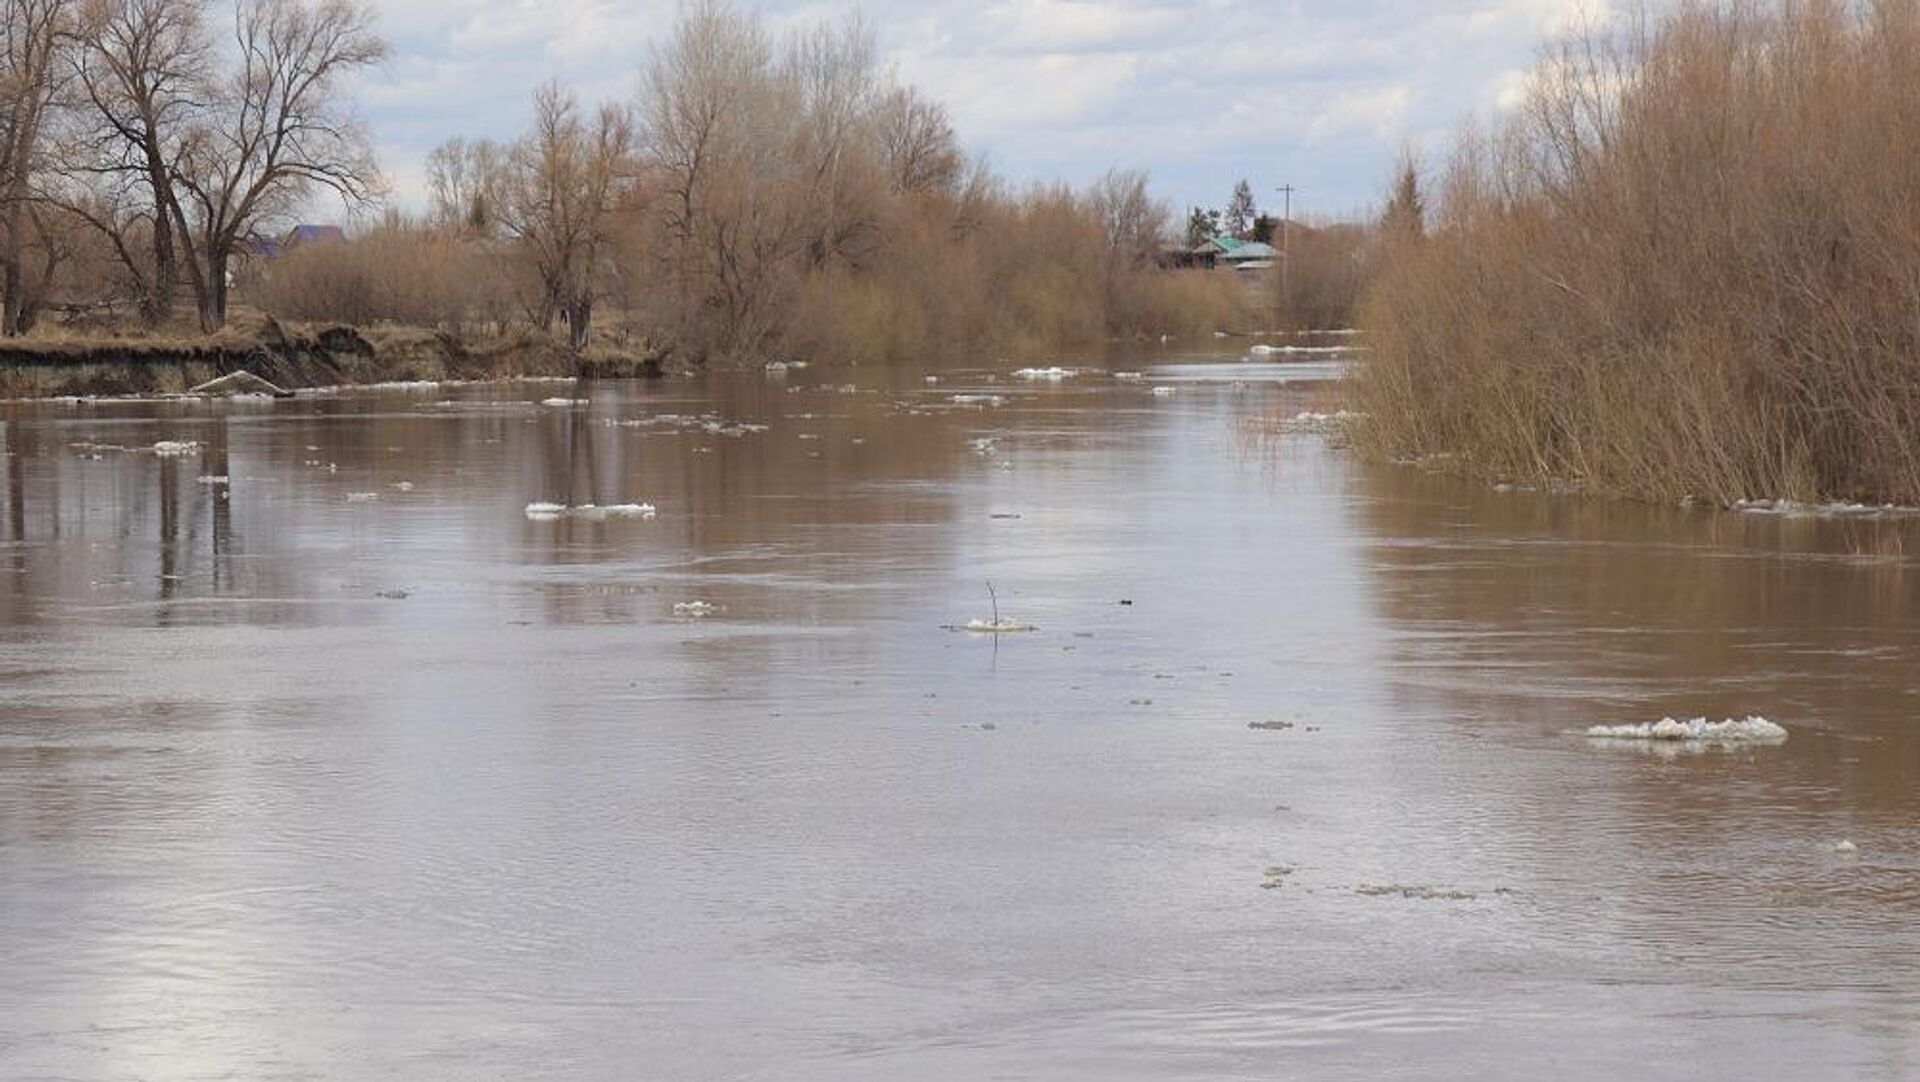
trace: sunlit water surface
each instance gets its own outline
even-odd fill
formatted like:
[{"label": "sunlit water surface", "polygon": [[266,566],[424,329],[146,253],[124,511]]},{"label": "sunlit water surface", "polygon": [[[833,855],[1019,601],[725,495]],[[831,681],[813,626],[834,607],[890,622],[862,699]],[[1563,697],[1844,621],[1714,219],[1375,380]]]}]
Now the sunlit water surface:
[{"label": "sunlit water surface", "polygon": [[[1200,358],[1114,361],[1140,378],[797,371],[682,383],[413,388],[271,402],[0,405],[0,1078],[21,1079],[625,1079],[1916,1078],[1920,1064],[1920,526],[1908,519],[1774,517],[1494,489],[1357,461],[1320,434],[1272,421],[1328,406],[1337,362]],[[1577,729],[1668,716],[1765,714],[1792,732],[1784,746],[1674,754],[1586,741]],[[658,516],[528,518],[531,504],[654,504]],[[996,639],[947,629],[994,613],[1039,629]],[[200,445],[179,458],[150,453],[161,439]]]}]

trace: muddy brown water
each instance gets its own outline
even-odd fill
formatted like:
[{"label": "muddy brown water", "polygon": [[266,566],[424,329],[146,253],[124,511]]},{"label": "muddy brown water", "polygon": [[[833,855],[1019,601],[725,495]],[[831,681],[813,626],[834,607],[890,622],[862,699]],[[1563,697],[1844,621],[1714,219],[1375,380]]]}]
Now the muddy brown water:
[{"label": "muddy brown water", "polygon": [[[1920,522],[1743,514],[1494,489],[1357,461],[1319,435],[1262,422],[1323,404],[1331,366],[1187,358],[1132,382],[1089,373],[1054,384],[989,373],[755,373],[688,383],[415,388],[276,402],[9,404],[0,416],[0,1078],[25,1079],[619,1079],[1916,1078],[1920,1059]],[[1586,741],[1576,729],[1668,716],[1768,716],[1792,733],[1782,746],[1693,752]],[[528,518],[530,502],[655,505],[658,516]],[[1003,615],[1039,629],[996,639],[942,628],[989,616],[989,579]],[[160,440],[197,442],[194,454],[155,456]]]}]

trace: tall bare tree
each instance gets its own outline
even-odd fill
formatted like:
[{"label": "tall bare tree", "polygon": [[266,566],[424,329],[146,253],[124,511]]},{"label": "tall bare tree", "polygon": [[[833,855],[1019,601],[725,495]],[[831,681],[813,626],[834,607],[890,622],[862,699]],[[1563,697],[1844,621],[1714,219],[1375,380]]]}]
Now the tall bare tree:
[{"label": "tall bare tree", "polygon": [[626,109],[609,104],[601,106],[591,118],[583,117],[578,99],[550,83],[536,91],[534,130],[513,149],[497,214],[506,231],[524,246],[540,278],[541,291],[534,318],[547,327],[556,315],[567,322],[569,344],[578,349],[589,341],[594,306],[603,282],[615,216],[624,189],[631,177],[634,139],[632,117]]},{"label": "tall bare tree", "polygon": [[967,164],[944,106],[928,99],[911,87],[897,87],[888,92],[878,104],[876,122],[883,164],[891,189],[897,194],[951,193],[958,187]]},{"label": "tall bare tree", "polygon": [[372,10],[357,0],[239,0],[235,17],[236,67],[223,82],[213,106],[186,134],[173,177],[177,197],[169,202],[203,331],[219,329],[227,315],[230,258],[261,220],[287,213],[315,190],[328,190],[349,203],[365,204],[375,197],[380,182],[368,140],[344,98],[341,83],[347,76],[384,58],[386,46],[373,27]]},{"label": "tall bare tree", "polygon": [[44,233],[44,220],[32,209],[35,173],[39,170],[46,118],[62,80],[59,67],[72,13],[70,0],[5,0],[0,5],[0,335],[18,335],[33,321],[30,284],[25,269],[25,254],[36,233]]},{"label": "tall bare tree", "polygon": [[435,148],[428,156],[429,221],[437,229],[476,238],[488,238],[497,234],[505,174],[511,158],[509,149],[490,139],[470,140],[455,136]]},{"label": "tall bare tree", "polygon": [[213,93],[211,45],[201,0],[83,0],[76,23],[72,60],[75,91],[80,116],[61,170],[75,183],[62,194],[67,208],[105,235],[137,290],[142,315],[150,325],[169,317],[179,281],[179,250],[174,236],[178,210],[174,183],[183,141]]}]

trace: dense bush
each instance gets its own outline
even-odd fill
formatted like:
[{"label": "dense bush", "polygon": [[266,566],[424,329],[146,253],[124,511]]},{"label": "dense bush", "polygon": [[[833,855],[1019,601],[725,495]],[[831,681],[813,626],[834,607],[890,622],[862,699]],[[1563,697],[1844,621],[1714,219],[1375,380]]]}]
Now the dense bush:
[{"label": "dense bush", "polygon": [[1372,349],[1355,391],[1370,419],[1359,439],[1391,456],[1451,453],[1487,476],[1573,479],[1641,497],[1860,499],[1920,502],[1920,174],[1920,5],[1912,1],[1687,3],[1657,22],[1572,40],[1539,66],[1521,112],[1489,134],[1464,136],[1445,169],[1427,230],[1393,230],[1385,271],[1370,290],[1363,316]]}]

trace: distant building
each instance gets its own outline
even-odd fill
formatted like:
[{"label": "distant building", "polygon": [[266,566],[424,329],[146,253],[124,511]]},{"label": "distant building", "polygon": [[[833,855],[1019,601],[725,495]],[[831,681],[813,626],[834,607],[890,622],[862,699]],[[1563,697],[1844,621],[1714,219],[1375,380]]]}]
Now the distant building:
[{"label": "distant building", "polygon": [[348,241],[342,227],[331,225],[301,224],[293,227],[282,239],[279,246],[282,251],[289,251],[299,246],[311,244],[343,244]]},{"label": "distant building", "polygon": [[1238,271],[1255,271],[1271,269],[1281,257],[1281,252],[1272,246],[1262,242],[1248,242],[1238,244],[1232,249],[1223,253],[1218,259],[1232,269]]}]

